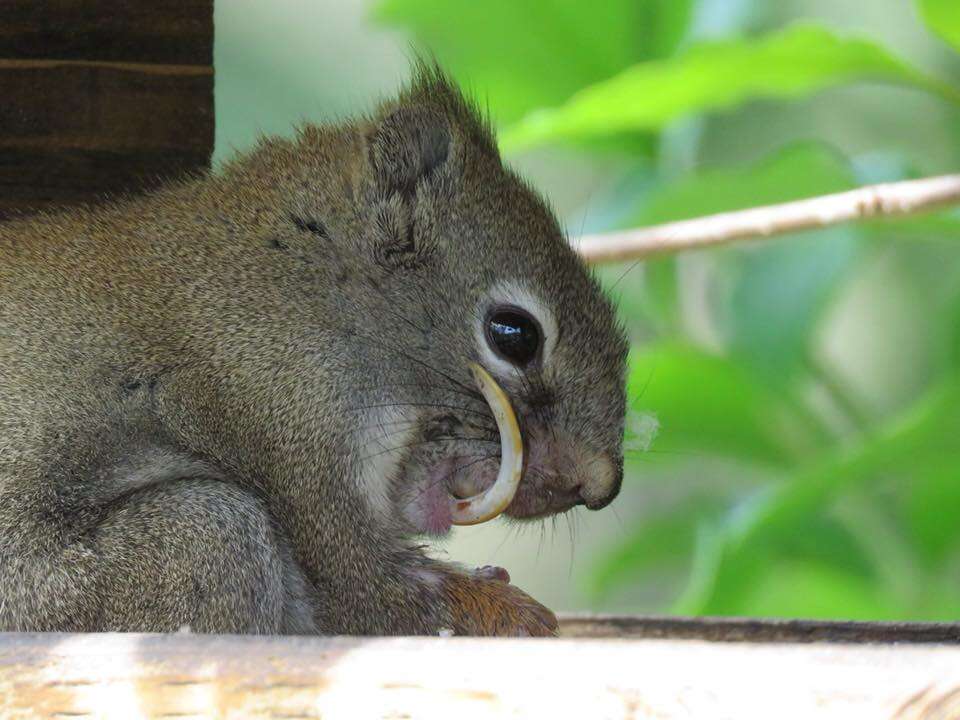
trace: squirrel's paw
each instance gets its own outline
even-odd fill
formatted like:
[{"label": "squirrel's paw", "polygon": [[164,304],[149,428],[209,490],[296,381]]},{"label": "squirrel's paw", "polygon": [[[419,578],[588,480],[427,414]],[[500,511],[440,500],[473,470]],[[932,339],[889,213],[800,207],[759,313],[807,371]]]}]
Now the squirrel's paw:
[{"label": "squirrel's paw", "polygon": [[509,583],[509,574],[503,568],[487,566],[468,573],[449,574],[445,579],[444,583],[454,634],[461,635],[516,637],[548,637],[558,635],[558,623],[554,613],[521,590]]}]

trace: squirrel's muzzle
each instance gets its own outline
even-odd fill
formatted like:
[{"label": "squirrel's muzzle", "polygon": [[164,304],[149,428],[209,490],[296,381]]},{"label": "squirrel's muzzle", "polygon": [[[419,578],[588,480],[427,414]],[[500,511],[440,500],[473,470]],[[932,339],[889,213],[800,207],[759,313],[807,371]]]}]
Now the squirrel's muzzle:
[{"label": "squirrel's muzzle", "polygon": [[523,468],[523,442],[515,413],[507,395],[486,370],[478,364],[471,363],[469,368],[480,391],[486,400],[494,416],[500,436],[501,456],[500,468],[494,484],[484,492],[465,499],[452,499],[451,514],[453,525],[471,525],[481,523],[494,518],[503,512],[512,501],[519,485]]}]

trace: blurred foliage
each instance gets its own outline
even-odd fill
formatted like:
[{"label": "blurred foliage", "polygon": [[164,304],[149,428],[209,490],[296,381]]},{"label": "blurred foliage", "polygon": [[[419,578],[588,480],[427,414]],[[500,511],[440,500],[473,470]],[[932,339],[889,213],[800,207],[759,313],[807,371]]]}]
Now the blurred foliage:
[{"label": "blurred foliage", "polygon": [[953,45],[956,49],[960,50],[960,5],[952,0],[920,0],[919,4],[924,18],[934,32],[938,34],[945,40]]},{"label": "blurred foliage", "polygon": [[[628,390],[633,412],[655,414],[661,427],[651,451],[628,454],[628,483],[644,484],[653,466],[674,476],[672,501],[635,526],[591,571],[585,589],[600,602],[634,585],[668,583],[672,600],[664,606],[632,608],[697,613],[895,619],[955,619],[960,606],[960,229],[960,214],[945,212],[918,218],[872,222],[601,270],[634,340]],[[901,89],[893,97],[937,113],[951,130],[929,156],[960,158],[960,72],[960,5],[954,0],[916,0],[938,62],[902,57],[876,38],[842,32],[815,18],[747,27],[711,0],[618,0],[600,5],[558,0],[382,0],[375,17],[405,28],[470,87],[482,88],[506,152],[564,143],[589,156],[617,154],[640,169],[642,191],[620,194],[617,225],[636,226],[844,190],[861,183],[931,174],[929,158],[910,156],[920,138],[903,137],[865,152],[854,142],[840,144],[813,121],[806,136],[792,129],[766,157],[755,153],[751,136],[736,136],[731,126],[779,137],[764,119],[780,107],[803,113],[812,96],[826,91],[847,109],[845,124],[868,129],[877,110],[860,90],[880,84]],[[724,160],[706,163],[711,133],[720,132],[750,153],[711,152]],[[743,482],[709,484],[718,462],[739,469]],[[769,11],[745,0],[739,17],[770,18]]]},{"label": "blurred foliage", "polygon": [[[662,57],[674,51],[688,21],[692,0],[656,0],[638,3],[633,0],[608,0],[602,13],[587,3],[567,2],[551,3],[496,0],[450,2],[446,0],[388,0],[380,5],[375,16],[382,20],[414,26],[425,50],[440,56],[468,87],[480,88],[499,120],[513,120],[528,112],[564,101],[575,91],[605,79],[634,62]],[[557,72],[560,59],[564,70]]]},{"label": "blurred foliage", "polygon": [[852,80],[872,79],[911,84],[958,99],[957,91],[923,75],[872,42],[857,38],[841,38],[821,27],[807,25],[788,28],[765,37],[719,41],[695,45],[674,58],[634,65],[609,79],[579,90],[560,108],[531,112],[501,139],[507,151],[544,141],[596,136],[629,129],[657,130],[683,115],[735,106],[753,98],[790,98]]}]

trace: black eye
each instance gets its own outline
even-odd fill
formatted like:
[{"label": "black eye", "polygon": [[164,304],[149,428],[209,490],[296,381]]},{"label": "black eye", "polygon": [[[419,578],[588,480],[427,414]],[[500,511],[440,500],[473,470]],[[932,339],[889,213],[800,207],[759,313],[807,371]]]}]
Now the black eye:
[{"label": "black eye", "polygon": [[541,343],[541,332],[537,322],[528,312],[512,307],[495,308],[487,317],[486,326],[486,337],[494,351],[505,359],[518,366],[528,365],[537,358]]}]

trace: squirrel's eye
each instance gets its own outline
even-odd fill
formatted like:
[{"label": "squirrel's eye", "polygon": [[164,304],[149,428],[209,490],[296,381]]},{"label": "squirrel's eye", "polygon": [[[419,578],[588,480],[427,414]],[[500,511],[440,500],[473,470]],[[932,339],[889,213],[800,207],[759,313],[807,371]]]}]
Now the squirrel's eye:
[{"label": "squirrel's eye", "polygon": [[485,329],[487,339],[493,350],[502,357],[515,365],[522,366],[528,365],[537,358],[540,349],[542,333],[536,320],[524,310],[514,307],[495,308],[488,316]]}]

